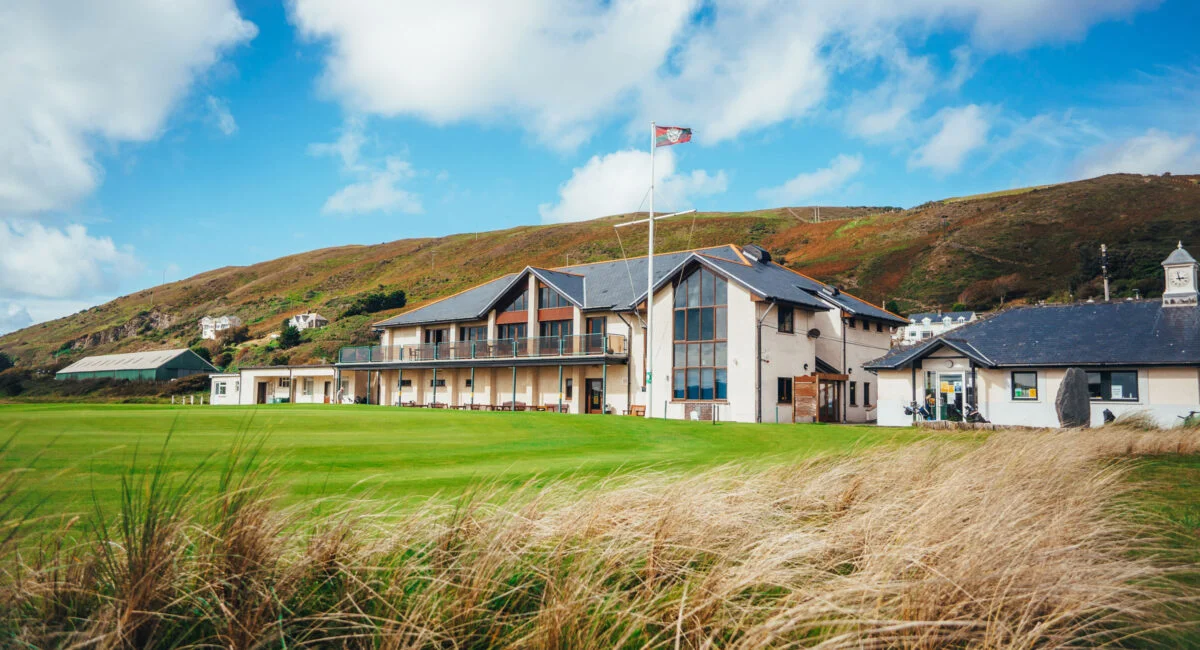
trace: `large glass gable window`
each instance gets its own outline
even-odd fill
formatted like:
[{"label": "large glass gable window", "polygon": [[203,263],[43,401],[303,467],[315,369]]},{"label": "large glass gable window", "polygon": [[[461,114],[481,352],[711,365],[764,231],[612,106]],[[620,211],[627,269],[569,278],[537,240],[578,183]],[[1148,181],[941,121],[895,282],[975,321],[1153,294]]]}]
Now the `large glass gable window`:
[{"label": "large glass gable window", "polygon": [[502,312],[525,311],[528,309],[527,305],[528,291],[526,290],[512,297],[513,298],[498,311]]},{"label": "large glass gable window", "polygon": [[571,307],[572,303],[564,296],[556,291],[545,285],[539,285],[538,308],[543,309],[567,307]]},{"label": "large glass gable window", "polygon": [[704,267],[699,267],[681,280],[675,290],[673,329],[674,334],[673,367],[673,398],[683,400],[727,400],[727,282]]}]

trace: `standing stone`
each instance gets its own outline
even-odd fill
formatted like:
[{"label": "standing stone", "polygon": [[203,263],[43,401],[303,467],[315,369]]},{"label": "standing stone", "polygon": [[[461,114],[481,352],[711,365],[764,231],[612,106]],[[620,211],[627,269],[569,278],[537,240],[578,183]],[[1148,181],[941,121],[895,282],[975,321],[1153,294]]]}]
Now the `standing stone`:
[{"label": "standing stone", "polygon": [[1090,397],[1088,387],[1088,381],[1086,372],[1079,368],[1072,367],[1067,370],[1056,397],[1056,410],[1061,427],[1088,427],[1090,423]]}]

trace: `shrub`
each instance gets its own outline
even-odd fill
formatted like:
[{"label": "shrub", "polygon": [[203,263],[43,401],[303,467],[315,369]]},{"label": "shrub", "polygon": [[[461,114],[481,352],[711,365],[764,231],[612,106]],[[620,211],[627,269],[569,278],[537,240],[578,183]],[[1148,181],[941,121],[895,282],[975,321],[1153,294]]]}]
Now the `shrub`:
[{"label": "shrub", "polygon": [[206,361],[212,363],[213,360],[211,351],[208,348],[201,345],[194,345],[189,349]]},{"label": "shrub", "polygon": [[3,352],[0,352],[0,371],[3,371],[13,367],[15,365],[13,359],[7,354]]},{"label": "shrub", "polygon": [[388,292],[384,291],[367,293],[357,296],[342,314],[343,317],[373,313],[390,309],[400,308],[406,306],[406,293],[402,290],[396,290]]},{"label": "shrub", "polygon": [[27,375],[23,372],[15,369],[8,369],[0,373],[0,395],[4,395],[10,397],[14,397],[22,393],[24,389],[23,382]]},{"label": "shrub", "polygon": [[273,355],[270,359],[269,365],[278,366],[284,366],[289,364],[290,360],[290,355],[280,353]]},{"label": "shrub", "polygon": [[223,331],[217,339],[224,345],[236,345],[246,341],[250,338],[248,326],[242,324],[241,326],[233,327]]},{"label": "shrub", "polygon": [[232,364],[234,359],[233,354],[227,350],[218,354],[212,361],[213,365],[223,369],[228,367]]},{"label": "shrub", "polygon": [[298,328],[290,324],[290,320],[285,320],[281,325],[279,338],[277,339],[280,349],[286,349],[297,346],[302,342],[301,333]]}]

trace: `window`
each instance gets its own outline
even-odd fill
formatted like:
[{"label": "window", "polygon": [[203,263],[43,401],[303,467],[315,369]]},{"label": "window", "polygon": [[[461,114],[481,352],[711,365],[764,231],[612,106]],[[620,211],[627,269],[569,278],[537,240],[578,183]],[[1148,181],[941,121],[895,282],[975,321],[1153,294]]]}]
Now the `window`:
[{"label": "window", "polygon": [[1038,399],[1037,377],[1037,372],[1024,371],[1012,373],[1012,400],[1034,400]]},{"label": "window", "polygon": [[284,377],[279,379],[279,387],[284,388],[290,388],[291,383],[289,377]]},{"label": "window", "polygon": [[573,396],[573,378],[565,378],[565,395],[566,399],[571,399]]},{"label": "window", "polygon": [[1087,373],[1090,399],[1106,401],[1138,401],[1137,371],[1096,371]]},{"label": "window", "polygon": [[473,387],[473,383],[471,379],[467,378],[464,383],[464,387],[467,388],[471,388]]},{"label": "window", "polygon": [[673,397],[677,399],[698,400],[727,399],[727,281],[703,267],[694,270],[675,287],[673,330]]},{"label": "window", "polygon": [[777,321],[778,325],[778,331],[782,333],[794,333],[794,310],[789,307],[787,308],[780,308],[778,311],[778,317]]},{"label": "window", "polygon": [[557,321],[544,321],[540,323],[540,336],[545,337],[560,337],[571,336],[573,327],[573,320],[559,320]]},{"label": "window", "polygon": [[445,328],[439,329],[428,329],[424,331],[424,342],[427,344],[438,344],[450,341],[449,340],[450,330]]},{"label": "window", "polygon": [[503,340],[512,339],[522,339],[526,337],[527,323],[511,323],[509,324],[502,324],[497,326],[498,338]]},{"label": "window", "polygon": [[779,377],[777,380],[778,403],[783,404],[790,404],[793,400],[792,387],[793,389],[793,379],[790,377]]},{"label": "window", "polygon": [[313,394],[314,382],[313,378],[304,378],[302,385],[302,394],[306,396],[310,396]]},{"label": "window", "polygon": [[481,341],[486,340],[487,334],[487,326],[470,326],[468,327],[460,327],[459,334],[459,341]]},{"label": "window", "polygon": [[871,386],[869,382],[863,382],[863,406],[870,406],[870,390]]},{"label": "window", "polygon": [[882,322],[877,322],[876,325],[876,331],[882,333],[883,331],[883,326]]},{"label": "window", "polygon": [[850,318],[847,322],[850,329],[855,329],[856,327],[856,321],[854,318]]},{"label": "window", "polygon": [[538,308],[543,309],[565,307],[571,307],[572,305],[565,297],[556,291],[544,285],[539,285]]},{"label": "window", "polygon": [[399,383],[400,388],[408,388],[412,386],[412,379],[402,379]]},{"label": "window", "polygon": [[214,391],[216,395],[223,396],[227,394],[226,382],[217,382],[214,387]]},{"label": "window", "polygon": [[528,307],[527,295],[528,291],[524,290],[514,297],[498,311],[503,312],[526,311]]},{"label": "window", "polygon": [[438,378],[435,383],[435,380],[431,379],[429,383],[430,387],[435,387],[442,388],[446,386],[446,380],[442,378]]},{"label": "window", "polygon": [[851,380],[848,385],[849,395],[849,406],[857,406],[856,393],[857,383]]}]

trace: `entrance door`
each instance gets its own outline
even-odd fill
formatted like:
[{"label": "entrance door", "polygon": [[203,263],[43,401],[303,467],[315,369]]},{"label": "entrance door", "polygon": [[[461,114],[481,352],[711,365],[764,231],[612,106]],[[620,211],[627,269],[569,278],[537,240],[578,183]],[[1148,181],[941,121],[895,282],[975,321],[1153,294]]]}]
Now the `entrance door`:
[{"label": "entrance door", "polygon": [[832,381],[822,380],[819,383],[818,400],[818,422],[838,422],[841,420],[840,387],[840,382]]},{"label": "entrance door", "polygon": [[592,317],[587,319],[586,324],[586,350],[588,354],[597,354],[605,351],[606,318],[602,317]]},{"label": "entrance door", "polygon": [[959,373],[938,373],[938,399],[939,405],[938,419],[950,421],[963,421],[964,391],[963,375]]},{"label": "entrance door", "polygon": [[265,404],[267,400],[267,384],[264,382],[258,382],[257,387],[257,404]]},{"label": "entrance door", "polygon": [[323,383],[323,403],[328,404],[330,403],[330,396],[331,384],[328,380]]},{"label": "entrance door", "polygon": [[603,379],[586,379],[586,413],[603,414]]}]

